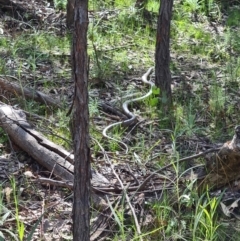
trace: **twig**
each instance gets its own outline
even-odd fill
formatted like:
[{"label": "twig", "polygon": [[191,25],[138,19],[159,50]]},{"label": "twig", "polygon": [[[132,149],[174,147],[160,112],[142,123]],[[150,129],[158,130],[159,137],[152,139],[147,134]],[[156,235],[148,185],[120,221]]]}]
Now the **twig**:
[{"label": "twig", "polygon": [[127,165],[128,171],[129,173],[133,178],[137,186],[138,184],[139,186],[139,182],[135,176],[132,172],[132,171],[128,163]]},{"label": "twig", "polygon": [[107,155],[106,154],[104,149],[100,143],[95,139],[94,139],[99,146],[102,151],[104,154],[104,156],[110,166],[110,169],[111,167],[113,173],[116,177],[118,181],[119,182],[122,189],[126,198],[126,200],[131,210],[132,214],[134,218],[135,223],[138,234],[140,237],[139,236],[140,241],[144,241],[143,240],[141,237],[141,231],[139,223],[134,209],[130,201],[130,199],[127,193],[127,188],[125,188],[121,180],[115,170]]},{"label": "twig", "polygon": [[22,88],[24,87],[16,83],[5,80],[7,79],[0,78],[0,84],[1,88],[10,92],[16,95],[22,96],[26,98],[29,98],[44,104],[55,107],[62,108],[61,106],[60,100],[54,99],[47,95],[42,92],[38,91],[28,88]]},{"label": "twig", "polygon": [[139,191],[141,191],[146,185],[154,175],[159,173],[176,164],[187,161],[203,156],[209,153],[218,151],[221,149],[219,148],[213,148],[199,154],[194,155],[184,158],[180,159],[176,161],[172,162],[169,164],[157,170],[149,175],[142,183],[137,189],[134,193],[132,197]]},{"label": "twig", "polygon": [[103,111],[100,111],[100,113],[102,113],[108,117],[115,120],[119,121],[121,118],[119,116],[111,115]]},{"label": "twig", "polygon": [[[209,153],[218,151],[221,149],[219,148],[213,148],[204,152],[184,158],[180,159],[177,161],[171,163],[157,170],[149,175],[140,185],[136,186],[129,187],[127,190],[130,191],[134,191],[134,194],[131,196],[133,197],[137,192],[142,191],[149,181],[154,175],[159,173],[174,165],[175,164],[191,160],[205,155]],[[42,183],[46,183],[51,185],[60,186],[66,187],[72,190],[73,186],[72,182],[59,181],[46,178],[40,178],[35,181],[38,181]],[[107,187],[103,188],[95,187],[92,186],[92,190],[96,192],[107,193],[121,192],[125,190],[126,192],[126,187],[125,189],[121,184],[121,188],[113,187]],[[100,147],[101,148],[104,155],[109,162],[110,162],[108,156],[107,156],[105,151],[101,145],[97,140],[93,139]],[[158,191],[156,190],[150,190],[146,192]],[[110,164],[112,168],[113,168],[111,164]],[[120,180],[118,176],[118,180]]]},{"label": "twig", "polygon": [[45,212],[45,197],[42,201],[42,205],[41,214],[42,217],[40,227],[40,235],[41,239],[45,238],[44,233],[45,233],[44,230],[44,215],[43,215]]},{"label": "twig", "polygon": [[72,190],[73,188],[73,184],[72,182],[62,181],[55,180],[47,178],[40,178],[36,179],[33,181],[38,182],[51,185],[55,186],[66,187]]}]

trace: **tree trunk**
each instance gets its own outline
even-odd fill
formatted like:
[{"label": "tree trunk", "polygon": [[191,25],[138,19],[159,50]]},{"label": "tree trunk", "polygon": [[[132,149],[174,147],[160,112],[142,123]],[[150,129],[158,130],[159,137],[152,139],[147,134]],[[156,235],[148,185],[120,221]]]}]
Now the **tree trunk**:
[{"label": "tree trunk", "polygon": [[73,44],[72,58],[73,70],[73,75],[75,83],[75,91],[73,113],[73,128],[74,154],[75,158],[74,173],[74,192],[73,215],[73,241],[86,241],[90,239],[90,181],[91,177],[90,162],[89,133],[89,121],[88,98],[88,69],[87,46],[88,13],[88,0],[76,0],[75,2]]},{"label": "tree trunk", "polygon": [[155,82],[156,86],[160,88],[160,92],[161,104],[163,107],[165,112],[171,108],[172,102],[171,83],[170,62],[170,53],[169,49],[170,35],[170,25],[172,12],[173,0],[161,0],[159,11],[158,23],[157,28],[156,48],[155,57]]},{"label": "tree trunk", "polygon": [[67,28],[70,29],[73,27],[74,17],[74,6],[75,0],[68,0],[67,3],[67,9],[66,22]]}]

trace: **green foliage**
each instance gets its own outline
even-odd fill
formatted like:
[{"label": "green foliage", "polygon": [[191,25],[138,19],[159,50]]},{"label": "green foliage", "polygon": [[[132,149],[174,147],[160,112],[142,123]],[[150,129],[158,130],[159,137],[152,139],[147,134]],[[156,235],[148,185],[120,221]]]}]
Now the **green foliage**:
[{"label": "green foliage", "polygon": [[[154,86],[152,89],[152,94],[147,100],[147,102],[146,100],[148,106],[151,107],[155,107],[159,106],[159,99],[160,89]],[[153,110],[152,110],[153,112],[155,111]]]},{"label": "green foliage", "polygon": [[[240,121],[238,110],[238,103],[232,103],[227,91],[228,87],[235,89],[239,88],[240,70],[240,46],[238,30],[239,20],[239,8],[232,7],[223,10],[218,0],[183,0],[174,2],[174,10],[171,28],[171,48],[172,58],[171,69],[172,73],[182,85],[182,76],[187,77],[192,89],[193,96],[187,95],[185,87],[174,90],[174,114],[157,112],[158,104],[159,89],[153,87],[153,95],[144,101],[132,106],[133,110],[143,119],[145,133],[134,128],[136,138],[129,144],[130,152],[128,159],[134,159],[138,165],[149,164],[153,166],[157,163],[148,163],[156,152],[161,154],[157,164],[162,166],[169,161],[169,156],[161,148],[169,148],[171,153],[172,160],[178,160],[182,153],[178,152],[178,140],[181,138],[187,141],[202,135],[211,139],[221,140],[223,133],[222,126],[231,126],[236,122]],[[99,1],[91,0],[88,7],[95,13],[90,17],[88,36],[88,52],[90,60],[89,77],[102,80],[106,85],[111,97],[115,94],[116,99],[122,96],[124,91],[128,92],[131,87],[122,85],[122,78],[142,74],[148,67],[153,65],[157,17],[159,6],[159,0],[147,0],[146,8],[151,16],[150,22],[144,18],[142,10],[134,8],[136,0]],[[193,182],[186,183],[185,190],[181,190],[179,177],[182,165],[176,164],[174,167],[176,179],[173,185],[173,191],[164,191],[163,198],[151,207],[152,214],[155,218],[154,222],[143,230],[142,236],[143,240],[225,240],[220,235],[222,228],[221,221],[217,214],[219,199],[210,197],[208,191],[199,198]],[[70,80],[71,72],[69,62],[70,36],[58,35],[51,30],[45,31],[32,28],[31,33],[23,31],[12,38],[0,37],[0,56],[8,55],[8,59],[4,57],[0,59],[0,73],[17,76],[22,87],[26,86],[35,87],[42,81],[42,88],[47,91],[66,79]],[[65,147],[70,148],[69,118],[66,117],[66,111],[60,110],[47,110],[44,106],[40,106],[33,101],[17,98],[18,104],[30,112],[37,113],[53,120],[55,124],[47,127],[53,132],[47,134],[52,141]],[[7,234],[23,241],[24,226],[19,217],[19,199],[16,185],[13,180],[14,198],[17,228],[17,235],[3,228],[4,223],[10,216],[10,211],[4,208],[4,203],[0,207],[0,237],[4,239]],[[125,206],[117,207],[110,206],[114,219],[119,229],[113,240],[128,240],[131,232],[131,240],[139,240],[133,223],[127,226],[124,214]],[[101,131],[105,126],[97,126],[99,117],[102,118],[97,99],[90,97],[89,102],[91,136],[103,142]],[[61,67],[59,82],[47,78],[46,74],[40,76],[38,67],[47,62],[53,72],[57,72]],[[110,135],[117,139],[122,139],[126,134],[126,130],[119,128],[113,128]],[[112,151],[120,151],[119,143],[107,140],[105,146]],[[54,0],[55,9],[65,9],[67,0]],[[33,78],[31,82],[24,83],[21,74],[27,69]],[[7,139],[5,133],[0,129],[1,138],[0,142],[4,143]],[[14,73],[8,65],[8,60],[18,67]],[[112,87],[117,85],[120,94],[111,93]],[[28,240],[30,240],[34,230],[41,220],[42,215],[33,228]],[[96,144],[91,148],[97,153],[100,149]],[[153,139],[157,127],[159,140]],[[40,127],[46,128],[46,124],[39,123]],[[0,196],[0,205],[3,197]],[[170,143],[170,148],[165,143]],[[131,90],[136,91],[134,86]]]},{"label": "green foliage", "polygon": [[192,239],[193,241],[201,239],[216,241],[220,240],[221,235],[220,237],[218,230],[222,227],[221,226],[220,222],[218,222],[217,217],[217,209],[219,205],[221,198],[219,197],[220,198],[212,197],[211,199],[207,191],[206,195],[202,195],[197,201],[193,223],[192,230]]},{"label": "green foliage", "polygon": [[[152,207],[155,215],[154,228],[150,237],[154,240],[164,240],[167,238],[171,239],[190,240],[196,241],[199,240],[224,240],[220,238],[223,233],[223,227],[218,217],[218,209],[221,197],[210,197],[208,191],[200,197],[194,189],[194,182],[190,182],[184,191],[177,189],[173,191],[166,191],[162,196],[161,201],[154,203]],[[165,239],[157,239],[157,237],[165,237]]]},{"label": "green foliage", "polygon": [[[28,235],[26,235],[25,225],[24,224],[20,219],[19,203],[20,199],[19,191],[16,185],[15,177],[11,177],[10,179],[12,191],[11,193],[5,194],[10,196],[7,199],[9,198],[9,202],[13,196],[13,202],[15,210],[15,214],[9,209],[8,209],[6,204],[4,202],[3,191],[1,186],[0,191],[0,241],[9,240],[14,240],[19,241],[24,240],[31,241],[32,239],[33,234],[36,230],[37,226],[40,222],[41,221],[44,214],[42,214],[35,224],[31,229]],[[9,227],[9,223],[13,221],[15,218],[16,224],[16,228],[17,234],[10,228],[5,228],[4,229],[4,225]]]},{"label": "green foliage", "polygon": [[14,233],[7,229],[3,228],[4,225],[11,216],[12,212],[4,205],[2,191],[2,186],[0,189],[0,240],[2,241],[6,240],[6,238],[8,235],[14,239],[15,241],[17,238],[17,237]]},{"label": "green foliage", "polygon": [[[104,21],[103,18],[95,19],[93,23],[90,22],[88,34],[90,42],[89,47],[89,51],[90,57],[93,61],[93,68],[90,69],[90,75],[96,78],[105,79],[119,79],[125,74],[130,72],[137,67],[139,63],[137,59],[135,58],[137,46],[145,46],[141,54],[141,61],[146,65],[152,65],[152,59],[150,58],[148,50],[154,43],[153,39],[155,38],[148,25],[145,24],[140,13],[134,7],[129,7],[131,1],[128,1],[118,14],[111,17],[112,21]],[[123,5],[115,2],[115,7]],[[147,36],[144,38],[141,36]]]},{"label": "green foliage", "polygon": [[209,106],[212,113],[217,115],[218,114],[224,111],[224,109],[226,101],[226,96],[224,92],[224,89],[218,84],[214,84],[210,89],[210,95],[211,97],[209,101]]},{"label": "green foliage", "polygon": [[185,0],[183,4],[183,7],[186,12],[198,12],[196,11],[200,10],[201,7],[200,2],[202,1],[196,0]]},{"label": "green foliage", "polygon": [[176,123],[175,121],[174,137],[176,138],[185,135],[186,137],[190,137],[200,133],[205,129],[203,128],[201,128],[196,122],[197,118],[196,117],[197,113],[195,113],[194,106],[193,108],[194,103],[190,103],[189,106],[178,106],[175,112],[175,117]]},{"label": "green foliage", "polygon": [[68,149],[70,148],[72,143],[71,144],[72,137],[70,131],[70,117],[67,117],[66,115],[66,111],[58,110],[57,111],[55,114],[57,123],[58,123],[57,125],[53,125],[50,127],[49,125],[49,130],[51,127],[51,131],[50,134],[47,135],[53,142]]},{"label": "green foliage", "polygon": [[231,9],[229,13],[229,15],[227,19],[227,26],[231,27],[236,26],[238,26],[240,22],[240,17],[239,13],[240,9],[238,8],[233,8],[235,9]]},{"label": "green foliage", "polygon": [[66,9],[67,1],[68,0],[54,0],[54,7],[57,9],[62,10]]},{"label": "green foliage", "polygon": [[91,98],[91,97],[90,95],[89,108],[89,112],[90,118],[91,118],[98,115],[99,113],[99,103],[97,99],[95,98]]},{"label": "green foliage", "polygon": [[151,12],[156,13],[160,12],[159,11],[159,1],[157,0],[148,0],[146,4],[146,9]]}]

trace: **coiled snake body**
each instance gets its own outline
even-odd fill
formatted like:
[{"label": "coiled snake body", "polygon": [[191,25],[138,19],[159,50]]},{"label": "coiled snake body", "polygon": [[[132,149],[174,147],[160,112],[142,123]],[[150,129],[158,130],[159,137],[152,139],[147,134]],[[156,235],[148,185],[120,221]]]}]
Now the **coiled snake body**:
[{"label": "coiled snake body", "polygon": [[123,142],[112,137],[107,134],[108,131],[114,127],[117,126],[127,127],[136,122],[136,117],[130,110],[129,112],[128,105],[131,103],[143,100],[151,95],[152,95],[152,91],[154,84],[152,81],[148,81],[148,77],[151,72],[152,72],[153,68],[154,67],[152,67],[147,70],[147,71],[142,77],[142,82],[150,86],[150,88],[148,92],[143,96],[138,97],[133,99],[127,100],[123,103],[122,107],[124,112],[129,118],[129,119],[115,123],[108,125],[102,132],[103,136],[108,139],[112,140],[121,144],[125,149],[127,154],[128,150],[128,146],[124,143]]}]

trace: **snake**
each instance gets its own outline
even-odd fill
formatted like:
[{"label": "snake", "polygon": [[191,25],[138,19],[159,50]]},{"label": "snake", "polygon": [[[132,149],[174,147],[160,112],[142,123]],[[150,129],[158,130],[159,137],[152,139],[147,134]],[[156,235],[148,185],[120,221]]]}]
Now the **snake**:
[{"label": "snake", "polygon": [[[112,140],[120,144],[124,147],[126,155],[128,152],[128,146],[123,142],[108,135],[108,131],[114,127],[118,126],[123,127],[127,127],[137,122],[137,117],[130,111],[128,107],[130,103],[141,101],[152,95],[153,89],[153,88],[155,85],[152,81],[148,80],[148,76],[149,76],[153,69],[153,67],[150,67],[147,71],[147,72],[143,74],[141,79],[143,83],[149,85],[149,90],[145,95],[135,98],[126,100],[122,105],[123,112],[125,113],[128,118],[127,120],[120,121],[109,125],[103,129],[102,134],[104,137],[110,140]],[[134,96],[134,94],[133,94],[129,96],[130,98]]]}]

